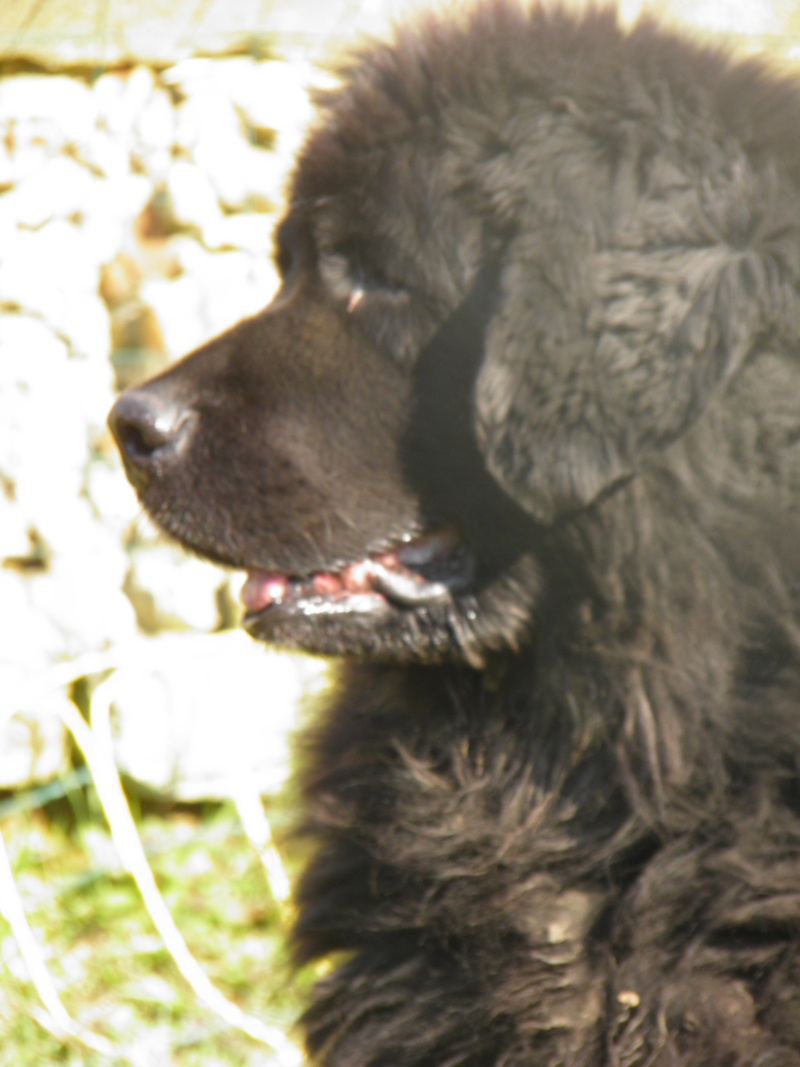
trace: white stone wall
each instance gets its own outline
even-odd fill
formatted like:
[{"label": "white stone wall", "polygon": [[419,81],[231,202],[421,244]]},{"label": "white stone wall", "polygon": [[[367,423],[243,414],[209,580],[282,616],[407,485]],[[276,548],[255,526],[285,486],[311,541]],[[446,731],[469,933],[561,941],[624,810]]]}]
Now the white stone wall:
[{"label": "white stone wall", "polygon": [[269,301],[276,285],[270,239],[288,166],[309,113],[306,85],[314,75],[307,63],[237,57],[186,60],[157,71],[145,65],[84,78],[58,74],[16,74],[0,78],[0,789],[45,780],[63,770],[69,755],[57,713],[87,664],[94,682],[98,664],[125,668],[115,689],[120,762],[145,783],[189,797],[219,790],[219,736],[212,725],[236,707],[240,741],[267,785],[275,785],[290,710],[319,667],[270,655],[240,635],[204,636],[236,623],[239,577],[185,556],[151,528],[125,479],[104,420],[118,389],[147,375]]}]

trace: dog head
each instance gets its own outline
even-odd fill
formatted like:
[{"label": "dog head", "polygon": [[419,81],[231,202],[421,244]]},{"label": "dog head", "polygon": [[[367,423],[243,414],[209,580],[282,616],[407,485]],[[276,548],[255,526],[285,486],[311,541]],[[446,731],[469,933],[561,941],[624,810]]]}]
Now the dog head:
[{"label": "dog head", "polygon": [[609,15],[524,14],[514,5],[486,5],[467,27],[430,22],[369,51],[343,71],[343,86],[321,100],[320,121],[301,152],[276,246],[283,285],[272,305],[119,400],[110,418],[130,478],[155,520],[192,551],[249,572],[244,592],[249,631],[272,642],[315,651],[429,661],[455,655],[474,663],[527,639],[543,597],[581,564],[567,553],[566,525],[662,460],[698,423],[765,337],[796,340],[799,269],[796,178],[800,158],[785,160],[787,129],[800,115],[796,93],[766,122],[781,87],[765,73],[645,26],[624,35]]}]

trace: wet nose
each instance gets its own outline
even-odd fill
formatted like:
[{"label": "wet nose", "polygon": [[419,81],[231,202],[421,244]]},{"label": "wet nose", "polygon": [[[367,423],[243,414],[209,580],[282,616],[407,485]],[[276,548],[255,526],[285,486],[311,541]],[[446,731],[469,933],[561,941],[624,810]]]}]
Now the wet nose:
[{"label": "wet nose", "polygon": [[138,488],[144,488],[153,478],[163,474],[169,464],[178,459],[187,444],[194,421],[192,410],[170,398],[145,389],[136,389],[123,394],[117,401],[109,414],[108,423],[122,454],[130,478]]}]

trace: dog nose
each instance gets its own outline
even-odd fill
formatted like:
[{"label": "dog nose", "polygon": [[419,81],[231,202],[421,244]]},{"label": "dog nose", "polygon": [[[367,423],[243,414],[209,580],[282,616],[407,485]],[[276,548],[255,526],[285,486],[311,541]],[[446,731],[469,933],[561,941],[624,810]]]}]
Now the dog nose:
[{"label": "dog nose", "polygon": [[156,475],[162,474],[166,466],[179,455],[187,442],[194,419],[192,410],[157,392],[144,389],[136,389],[125,393],[117,400],[108,417],[108,424],[122,454],[129,476],[138,488],[142,488]]}]

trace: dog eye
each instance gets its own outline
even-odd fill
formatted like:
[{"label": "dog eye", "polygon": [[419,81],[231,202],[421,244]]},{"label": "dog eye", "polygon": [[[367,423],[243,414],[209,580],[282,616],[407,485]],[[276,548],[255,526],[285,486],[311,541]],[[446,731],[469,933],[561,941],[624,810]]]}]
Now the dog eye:
[{"label": "dog eye", "polygon": [[388,307],[403,307],[408,303],[409,294],[403,283],[384,271],[373,267],[374,260],[372,256],[367,256],[362,248],[352,243],[340,244],[321,255],[318,262],[320,274],[331,296],[342,303],[348,314],[366,312],[369,307],[376,313],[386,311]]},{"label": "dog eye", "polygon": [[405,291],[401,281],[374,264],[377,257],[371,256],[365,249],[354,244],[337,247],[334,257],[342,263],[342,273],[348,282],[348,302],[350,303],[355,299],[356,304],[365,296],[376,294],[399,294]]}]

